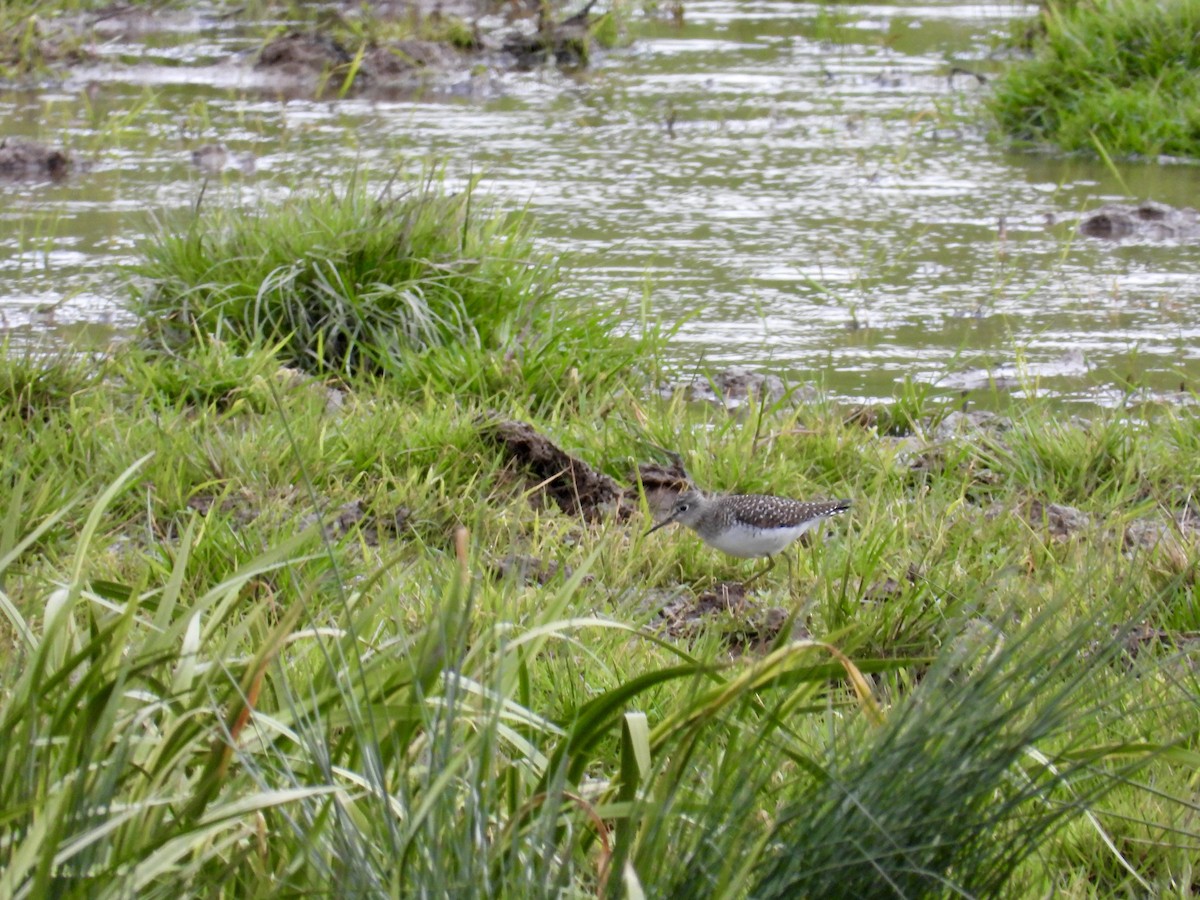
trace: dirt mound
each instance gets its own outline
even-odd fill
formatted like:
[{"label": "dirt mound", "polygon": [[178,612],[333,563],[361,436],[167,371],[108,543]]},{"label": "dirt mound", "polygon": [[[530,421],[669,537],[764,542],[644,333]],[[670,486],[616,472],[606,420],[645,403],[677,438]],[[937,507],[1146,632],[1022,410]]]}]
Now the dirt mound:
[{"label": "dirt mound", "polygon": [[70,167],[70,160],[64,151],[51,148],[35,142],[14,138],[5,138],[0,144],[0,176],[11,178],[47,178],[57,179],[65,176]]},{"label": "dirt mound", "polygon": [[504,449],[510,459],[529,471],[537,480],[547,495],[565,512],[591,521],[615,510],[624,519],[630,511],[621,504],[626,492],[614,479],[567,453],[527,423],[491,417],[481,424],[481,434]]},{"label": "dirt mound", "polygon": [[1193,242],[1200,241],[1200,213],[1190,208],[1177,209],[1163,204],[1147,201],[1135,206],[1113,204],[1107,205],[1084,216],[1078,227],[1079,233],[1085,236],[1116,241],[1123,240],[1172,241]]}]

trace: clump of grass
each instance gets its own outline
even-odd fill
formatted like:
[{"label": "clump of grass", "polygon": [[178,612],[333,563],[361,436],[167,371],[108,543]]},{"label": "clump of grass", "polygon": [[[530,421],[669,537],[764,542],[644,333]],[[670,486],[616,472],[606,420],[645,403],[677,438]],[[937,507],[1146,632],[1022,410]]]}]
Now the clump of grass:
[{"label": "clump of grass", "polygon": [[[1164,747],[1106,746],[1107,726],[1121,718],[1124,688],[1110,684],[1106,667],[1119,644],[1090,647],[1088,628],[1052,629],[1050,612],[1008,637],[996,630],[966,637],[928,669],[909,662],[900,678],[883,674],[882,685],[903,683],[915,667],[921,670],[920,685],[903,690],[882,721],[830,711],[828,737],[817,749],[799,736],[810,728],[787,702],[795,697],[763,695],[763,718],[726,716],[722,740],[710,734],[711,747],[691,746],[689,755],[666,763],[661,783],[638,810],[645,822],[637,859],[639,876],[661,896],[739,896],[749,882],[754,897],[1008,895],[1030,881],[1055,879],[1053,862],[1035,859],[1055,832],[1077,819]],[[1181,710],[1190,706],[1184,692],[1166,688],[1161,701]]]},{"label": "clump of grass", "polygon": [[15,416],[27,422],[49,415],[51,411],[67,406],[75,394],[93,384],[97,377],[96,367],[87,359],[58,347],[46,353],[31,345],[14,346],[8,337],[0,341],[0,417]]},{"label": "clump of grass", "polygon": [[1096,151],[1109,156],[1136,154],[1200,157],[1200,3],[1195,0],[1106,0],[1097,4],[1050,2],[1041,13],[1044,30],[1033,38],[1033,57],[1013,64],[999,80],[989,106],[1004,133],[1020,141],[1050,142],[1070,151]]},{"label": "clump of grass", "polygon": [[549,321],[558,292],[556,264],[534,248],[527,216],[503,211],[478,196],[474,180],[459,192],[448,191],[437,177],[373,194],[357,179],[343,190],[290,199],[278,207],[254,211],[215,210],[201,213],[178,228],[168,224],[146,246],[135,303],[153,334],[176,346],[194,341],[196,334],[209,334],[239,349],[279,344],[282,361],[316,372],[404,371],[418,352],[451,345],[473,351],[508,348],[522,331],[535,333]]},{"label": "clump of grass", "polygon": [[52,5],[24,0],[15,0],[0,7],[0,75],[7,78],[21,78],[41,72],[53,65],[64,61],[77,62],[86,56],[83,46],[83,38],[69,29],[57,26],[64,13],[76,11],[86,5],[67,1]]},{"label": "clump of grass", "polygon": [[333,36],[350,48],[385,46],[412,39],[441,43],[464,51],[479,49],[479,37],[472,25],[460,16],[446,14],[440,11],[433,14],[424,13],[417,7],[412,7],[407,15],[397,16],[380,15],[369,7],[361,7],[354,17],[339,17],[332,28]]},{"label": "clump of grass", "polygon": [[258,413],[274,406],[272,384],[277,392],[302,373],[282,367],[274,348],[268,347],[245,353],[237,353],[229,345],[218,340],[199,338],[183,352],[150,356],[131,354],[122,357],[124,372],[142,388],[184,407],[206,407],[211,405],[220,410],[236,410],[242,403]]}]

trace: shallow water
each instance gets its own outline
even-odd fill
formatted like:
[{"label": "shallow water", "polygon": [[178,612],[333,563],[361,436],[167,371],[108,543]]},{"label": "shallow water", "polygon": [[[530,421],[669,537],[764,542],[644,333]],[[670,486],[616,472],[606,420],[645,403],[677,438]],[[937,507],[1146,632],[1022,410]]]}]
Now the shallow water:
[{"label": "shallow water", "polygon": [[335,181],[356,164],[384,172],[431,155],[446,155],[453,173],[486,172],[485,186],[533,209],[546,246],[570,256],[573,292],[606,304],[651,302],[652,311],[677,328],[673,358],[683,371],[741,364],[824,385],[836,395],[861,400],[888,398],[907,377],[954,395],[993,381],[1089,402],[1115,402],[1132,383],[1170,396],[1200,383],[1200,246],[1163,243],[1111,243],[1073,236],[1079,212],[1109,202],[1151,199],[1179,206],[1197,204],[1200,166],[1129,164],[1111,172],[1099,163],[1004,151],[961,116],[988,90],[967,74],[948,77],[951,66],[995,72],[994,39],[1034,7],[1021,5],[841,5],[727,1],[687,3],[684,26],[638,19],[632,47],[605,55],[584,78],[551,72],[478,74],[425,96],[314,101],[283,97],[249,67],[256,40],[229,23],[189,13],[158,32],[106,35],[94,47],[104,58],[44,90],[0,93],[5,132],[68,146],[81,165],[64,183],[0,182],[0,311],[9,329],[63,335],[128,325],[121,265],[133,260],[153,214],[194,205],[206,177],[192,162],[191,150],[219,140],[237,165],[205,187],[204,202],[267,202],[294,187]]}]

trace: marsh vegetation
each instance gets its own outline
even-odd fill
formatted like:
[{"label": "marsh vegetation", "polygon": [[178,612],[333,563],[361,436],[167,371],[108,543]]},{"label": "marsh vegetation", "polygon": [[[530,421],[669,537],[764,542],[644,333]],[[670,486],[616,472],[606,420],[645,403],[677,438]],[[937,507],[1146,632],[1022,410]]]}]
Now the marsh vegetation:
[{"label": "marsh vegetation", "polygon": [[[616,335],[588,317],[587,349],[544,332],[522,286],[541,277],[520,240],[522,223],[424,180],[396,198],[348,192],[239,218],[234,230],[204,216],[149,244],[141,282],[147,340],[98,359],[4,354],[2,585],[7,658],[2,681],[5,895],[168,895],[184,887],[250,896],[309,891],[334,882],[349,893],[706,896],[865,895],[889,886],[908,896],[1142,891],[1185,894],[1194,886],[1197,683],[1200,422],[1184,409],[1143,423],[1113,412],[1074,422],[1035,402],[1006,418],[952,413],[913,390],[899,405],[875,412],[784,400],[725,408],[652,395],[661,335]],[[674,452],[705,487],[856,498],[838,533],[802,550],[795,570],[675,628],[666,613],[743,574],[742,565],[678,534],[644,535],[652,515],[633,472]],[[492,235],[469,255],[472,289],[505,301],[426,343],[399,327],[385,351],[369,337],[375,304],[338,304],[353,337],[331,356],[314,328],[310,354],[297,353],[295,319],[243,315],[247,301],[326,319],[322,298],[349,256],[342,242],[375,247],[367,270],[458,272],[425,245],[364,238],[396,235],[397,222],[436,222],[459,242]],[[524,421],[624,487],[631,502],[586,516],[563,512],[541,477],[498,447],[482,424],[497,414]],[[354,196],[362,227],[308,241],[296,209],[340,210]],[[282,248],[306,270],[327,273],[314,295],[272,291]],[[169,292],[177,309],[187,341],[162,341]],[[205,274],[180,292],[183,271]]]},{"label": "marsh vegetation", "polygon": [[1015,139],[1037,143],[1049,142],[1065,151],[1093,153],[1108,158],[1164,156],[1200,159],[1200,3],[1190,0],[1160,3],[1143,0],[1113,0],[1095,5],[1068,1],[1043,3],[1037,22],[1025,35],[1029,59],[1018,59],[1003,73],[990,104],[1003,133]]},{"label": "marsh vegetation", "polygon": [[[11,336],[0,361],[0,897],[358,896],[693,897],[1189,896],[1200,890],[1200,745],[1200,418],[1186,382],[1169,402],[1140,403],[1133,383],[1105,382],[1122,396],[1112,407],[1067,408],[1025,368],[958,394],[906,376],[883,402],[854,401],[781,379],[722,377],[703,362],[680,366],[679,338],[689,318],[659,316],[648,291],[595,291],[542,239],[546,216],[445,167],[398,166],[391,158],[337,177],[279,179],[258,191],[246,171],[213,164],[183,202],[139,225],[115,283],[129,319],[122,342],[99,349],[37,347]],[[687,533],[648,532],[662,495],[681,473],[706,489],[854,499],[853,508],[748,591],[749,564],[717,554]],[[825,296],[849,303],[856,330],[834,325],[840,340],[870,342],[881,313],[846,300],[872,293],[899,264],[858,237],[863,271]],[[674,121],[669,139],[655,121],[654,161],[668,160],[703,117]],[[49,58],[48,34],[25,31],[27,56],[15,68],[33,72]],[[97,140],[118,143],[149,99],[117,115]],[[55,230],[25,225],[28,244],[54,259]],[[1003,246],[989,247],[998,298],[1010,282]],[[367,49],[322,83],[335,99]],[[252,105],[237,108],[238,129],[254,130]],[[208,109],[192,109],[187,120],[207,135]],[[776,171],[761,158],[737,156],[741,168]],[[234,157],[212,143],[204,161]]]}]

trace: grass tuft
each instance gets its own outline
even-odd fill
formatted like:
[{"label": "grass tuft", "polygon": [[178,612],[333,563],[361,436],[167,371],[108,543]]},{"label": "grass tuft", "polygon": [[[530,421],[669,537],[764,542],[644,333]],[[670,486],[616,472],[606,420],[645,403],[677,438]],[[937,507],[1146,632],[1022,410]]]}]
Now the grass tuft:
[{"label": "grass tuft", "polygon": [[474,180],[459,192],[447,191],[436,177],[374,195],[355,180],[344,191],[290,199],[278,207],[249,212],[221,209],[202,213],[178,227],[167,225],[145,248],[146,262],[139,267],[136,305],[154,335],[173,348],[196,341],[197,334],[210,334],[238,350],[277,344],[282,361],[315,372],[403,371],[417,353],[445,346],[492,350],[511,346],[523,330],[535,331],[547,321],[557,297],[557,267],[534,248],[525,214],[501,212],[478,196]]},{"label": "grass tuft", "polygon": [[44,352],[30,345],[15,346],[6,337],[0,344],[0,416],[14,416],[26,422],[46,418],[54,410],[68,405],[74,395],[92,385],[97,378],[96,367],[88,360],[60,347]]},{"label": "grass tuft", "polygon": [[1003,132],[1018,141],[1049,142],[1069,151],[1100,152],[1111,157],[1124,155],[1200,157],[1200,3],[1195,0],[1105,0],[1096,4],[1069,2],[1051,2],[1042,9],[1041,28],[1032,36],[1032,58],[1014,63],[999,80],[989,106]]}]

